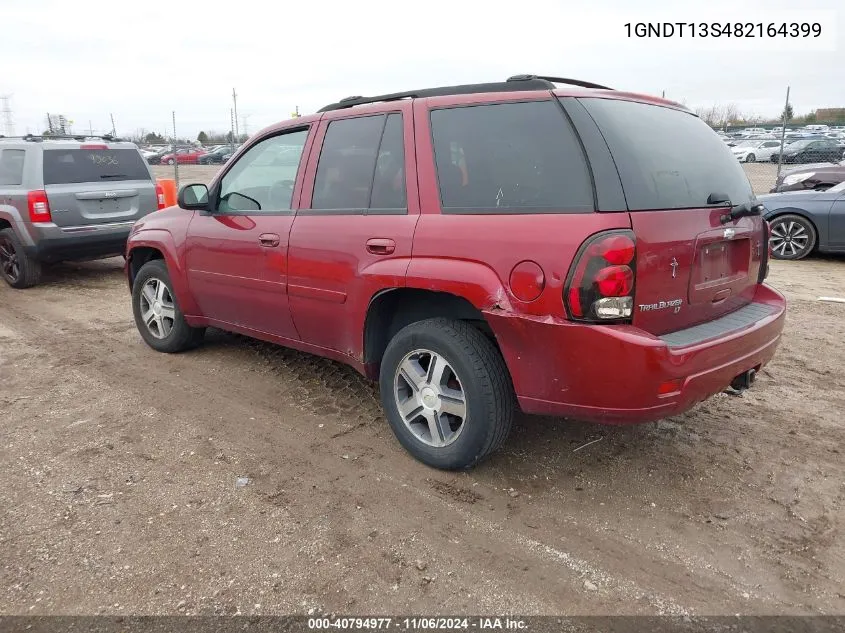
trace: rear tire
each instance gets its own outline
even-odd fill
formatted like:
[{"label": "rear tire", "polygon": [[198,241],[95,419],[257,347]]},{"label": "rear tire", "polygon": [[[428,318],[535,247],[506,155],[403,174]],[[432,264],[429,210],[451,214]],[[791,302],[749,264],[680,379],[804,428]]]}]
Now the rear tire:
[{"label": "rear tire", "polygon": [[748,163],[752,163],[756,161],[756,156],[752,153],[751,153],[747,155],[746,162]]},{"label": "rear tire", "polygon": [[132,306],[136,325],[144,341],[155,350],[166,353],[176,353],[193,348],[201,343],[205,332],[205,328],[193,328],[185,320],[172,289],[172,284],[166,264],[161,259],[150,261],[143,265],[133,281]]},{"label": "rear tire", "polygon": [[411,324],[399,331],[389,343],[381,362],[380,377],[381,400],[388,420],[398,440],[408,452],[421,462],[436,468],[452,470],[472,467],[487,457],[502,445],[511,428],[515,401],[512,384],[504,360],[496,347],[485,335],[468,323],[444,318],[435,318]]},{"label": "rear tire", "polygon": [[796,260],[806,257],[815,248],[817,237],[817,232],[812,222],[802,216],[794,214],[786,214],[775,218],[770,222],[772,254],[775,259]]},{"label": "rear tire", "polygon": [[0,231],[0,275],[12,288],[22,289],[34,286],[41,280],[41,265],[39,261],[28,255],[23,245],[12,228],[7,228]]}]

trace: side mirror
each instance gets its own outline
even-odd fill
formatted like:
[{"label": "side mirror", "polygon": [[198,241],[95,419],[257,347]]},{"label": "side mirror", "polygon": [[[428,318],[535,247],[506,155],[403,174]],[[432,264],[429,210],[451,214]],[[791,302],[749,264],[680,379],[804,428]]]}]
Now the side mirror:
[{"label": "side mirror", "polygon": [[178,192],[177,201],[179,207],[188,210],[209,210],[209,194],[208,187],[204,184],[189,184],[182,187]]}]

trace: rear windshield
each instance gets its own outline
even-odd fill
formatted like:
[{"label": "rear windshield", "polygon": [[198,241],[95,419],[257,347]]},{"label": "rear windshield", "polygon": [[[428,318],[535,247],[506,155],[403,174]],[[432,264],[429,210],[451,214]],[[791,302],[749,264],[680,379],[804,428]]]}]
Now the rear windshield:
[{"label": "rear windshield", "polygon": [[45,149],[43,160],[44,185],[91,182],[111,182],[133,180],[150,180],[150,176],[144,160],[136,149]]},{"label": "rear windshield", "polygon": [[749,202],[754,196],[746,175],[731,151],[713,130],[697,116],[671,108],[615,99],[586,98],[581,101],[596,121],[606,140],[616,163],[630,210],[701,208],[707,206],[707,199],[712,193],[726,194],[733,205]]}]

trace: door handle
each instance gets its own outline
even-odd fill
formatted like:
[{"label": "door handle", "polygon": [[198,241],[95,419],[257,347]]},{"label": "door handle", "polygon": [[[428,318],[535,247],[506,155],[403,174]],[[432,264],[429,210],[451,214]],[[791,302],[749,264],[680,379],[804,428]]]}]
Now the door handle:
[{"label": "door handle", "polygon": [[383,255],[392,254],[395,250],[395,243],[393,239],[379,238],[372,238],[366,241],[367,252],[378,255]]},{"label": "door handle", "polygon": [[279,246],[280,242],[280,236],[276,234],[270,233],[264,233],[259,236],[259,242],[262,247],[275,247]]}]

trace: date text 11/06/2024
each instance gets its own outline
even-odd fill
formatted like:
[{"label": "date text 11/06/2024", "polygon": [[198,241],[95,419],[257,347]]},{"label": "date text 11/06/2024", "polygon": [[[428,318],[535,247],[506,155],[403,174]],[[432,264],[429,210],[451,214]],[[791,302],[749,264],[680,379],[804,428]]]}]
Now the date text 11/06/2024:
[{"label": "date text 11/06/2024", "polygon": [[642,22],[632,23],[623,24],[628,38],[708,38],[730,37],[743,38],[816,38],[821,37],[822,27],[819,22],[792,22],[772,23],[750,22]]},{"label": "date text 11/06/2024", "polygon": [[472,618],[464,617],[415,617],[395,618],[387,617],[319,617],[308,619],[308,628],[314,630],[329,630],[333,629],[356,630],[377,630],[396,629],[408,631],[419,630],[467,630],[471,629],[486,630],[524,630],[528,628],[528,623],[521,619],[506,617],[476,617]]}]

